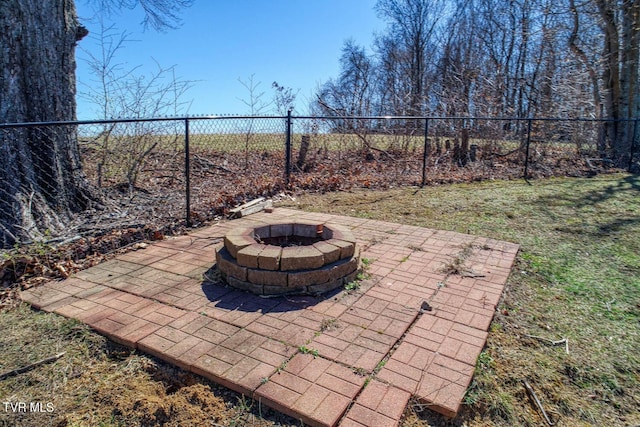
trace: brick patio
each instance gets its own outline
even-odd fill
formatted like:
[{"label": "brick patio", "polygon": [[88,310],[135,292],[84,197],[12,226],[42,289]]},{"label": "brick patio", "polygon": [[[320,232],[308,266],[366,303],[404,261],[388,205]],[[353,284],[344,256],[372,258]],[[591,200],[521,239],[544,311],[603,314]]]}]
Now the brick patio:
[{"label": "brick patio", "polygon": [[[244,394],[312,426],[396,426],[412,397],[449,417],[455,416],[473,376],[475,363],[486,341],[488,329],[519,247],[515,244],[456,233],[372,220],[281,209],[269,213],[259,213],[246,218],[220,223],[184,236],[164,240],[83,271],[66,280],[54,282],[22,292],[22,299],[36,308],[81,320],[110,339],[154,356]],[[215,279],[215,251],[222,246],[225,233],[236,227],[257,227],[267,222],[298,221],[331,222],[349,227],[357,238],[369,276],[357,289],[336,291],[323,297],[293,296],[265,298],[227,287]],[[456,259],[463,260],[461,272],[445,273],[445,267]]]}]

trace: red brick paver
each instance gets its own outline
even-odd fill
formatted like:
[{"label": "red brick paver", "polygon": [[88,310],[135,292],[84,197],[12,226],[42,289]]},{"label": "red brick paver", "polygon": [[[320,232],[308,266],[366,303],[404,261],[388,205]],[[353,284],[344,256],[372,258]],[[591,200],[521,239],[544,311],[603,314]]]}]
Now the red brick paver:
[{"label": "red brick paver", "polygon": [[371,380],[364,388],[354,404],[350,409],[341,425],[344,426],[362,426],[393,427],[397,426],[411,395],[410,393],[390,385],[375,380]]},{"label": "red brick paver", "polygon": [[[263,213],[197,230],[187,236],[165,239],[81,272],[64,281],[51,282],[22,292],[22,298],[34,307],[81,320],[118,343],[135,348],[245,394],[312,426],[397,426],[411,396],[450,418],[457,413],[474,371],[475,364],[487,338],[487,332],[519,247],[514,244],[455,233],[364,219],[278,209],[272,214]],[[264,298],[227,287],[216,278],[215,251],[222,247],[225,234],[237,228],[255,228],[270,223],[294,222],[330,223],[349,228],[364,250],[361,257],[368,259],[368,277],[357,290],[337,292],[321,297],[303,296]],[[449,274],[444,268],[466,248],[463,274]]]},{"label": "red brick paver", "polygon": [[302,419],[305,423],[314,426],[335,426],[343,415],[364,384],[366,378],[347,368],[311,354],[298,353],[287,364],[285,368],[271,376],[267,382],[260,386],[256,392],[255,396],[264,403],[294,417]]}]

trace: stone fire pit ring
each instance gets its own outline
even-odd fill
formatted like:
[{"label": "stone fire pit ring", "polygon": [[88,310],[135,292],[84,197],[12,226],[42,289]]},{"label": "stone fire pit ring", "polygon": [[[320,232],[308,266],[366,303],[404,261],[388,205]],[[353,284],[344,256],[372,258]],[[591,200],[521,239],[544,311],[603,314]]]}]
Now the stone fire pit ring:
[{"label": "stone fire pit ring", "polygon": [[338,288],[355,279],[360,270],[359,248],[356,243],[356,239],[348,228],[334,224],[304,221],[285,223],[261,224],[256,226],[239,227],[228,232],[224,238],[224,246],[216,252],[217,267],[226,283],[230,286],[261,295],[304,294],[320,294]]}]

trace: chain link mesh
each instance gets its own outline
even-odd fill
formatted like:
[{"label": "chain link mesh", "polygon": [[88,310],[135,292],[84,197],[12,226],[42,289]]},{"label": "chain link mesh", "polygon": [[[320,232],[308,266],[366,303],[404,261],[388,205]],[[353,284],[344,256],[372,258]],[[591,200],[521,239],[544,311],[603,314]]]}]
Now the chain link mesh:
[{"label": "chain link mesh", "polygon": [[[189,219],[197,224],[225,214],[232,207],[259,196],[270,196],[283,191],[333,191],[358,187],[373,188],[493,179],[534,178],[561,175],[579,176],[597,173],[613,166],[605,150],[606,123],[586,120],[454,118],[411,118],[292,117],[290,125],[290,163],[287,169],[287,117],[246,117],[225,116],[217,117],[89,122],[65,124],[0,125],[6,180],[0,189],[0,210],[4,247],[26,225],[14,223],[25,214],[24,209],[38,210],[45,205],[59,214],[30,225],[35,229],[48,229],[53,234],[76,233],[98,233],[109,229],[151,226],[158,228],[180,227]],[[95,197],[88,196],[86,191],[77,191],[83,178]],[[640,149],[632,147],[630,165],[639,157]],[[77,174],[60,174],[60,170],[79,169]],[[75,139],[80,152],[73,152]],[[20,179],[9,179],[13,174],[20,175]],[[59,150],[72,150],[70,155]]]},{"label": "chain link mesh", "polygon": [[181,221],[184,216],[185,160],[185,121],[169,120],[167,121],[133,122],[122,122],[99,124],[84,124],[78,127],[78,139],[83,169],[92,186],[98,190],[102,199],[108,202],[109,218],[102,219],[106,227],[113,227],[120,219],[126,227],[148,225],[164,224]]},{"label": "chain link mesh", "polygon": [[229,208],[259,196],[269,196],[285,189],[284,173],[285,165],[285,142],[286,122],[284,118],[262,117],[244,118],[225,117],[212,119],[190,119],[190,129],[189,142],[191,154],[190,161],[192,213],[194,221],[200,221],[224,214]]}]

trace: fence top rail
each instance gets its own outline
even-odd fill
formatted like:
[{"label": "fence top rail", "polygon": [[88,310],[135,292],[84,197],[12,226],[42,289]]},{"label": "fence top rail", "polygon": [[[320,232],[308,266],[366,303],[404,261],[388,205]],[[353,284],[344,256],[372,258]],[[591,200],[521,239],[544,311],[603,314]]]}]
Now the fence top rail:
[{"label": "fence top rail", "polygon": [[80,125],[112,124],[125,123],[186,121],[195,120],[229,120],[270,119],[280,119],[285,120],[289,117],[293,120],[328,120],[332,121],[357,120],[405,120],[409,121],[426,120],[447,120],[502,121],[552,121],[575,122],[626,122],[639,121],[640,117],[619,119],[601,118],[572,118],[550,117],[531,117],[525,118],[519,117],[447,116],[311,116],[307,115],[295,116],[263,115],[203,115],[198,116],[155,117],[151,118],[127,118],[92,120],[54,121],[0,123],[0,129],[45,126]]},{"label": "fence top rail", "polygon": [[563,121],[574,122],[578,121],[587,122],[613,122],[636,121],[640,120],[640,117],[636,118],[617,119],[597,118],[572,118],[550,117],[497,117],[475,116],[292,116],[291,119],[309,119],[332,120],[470,120],[493,121]]},{"label": "fence top rail", "polygon": [[0,124],[0,129],[7,128],[35,127],[40,126],[52,126],[75,125],[107,124],[128,123],[173,121],[183,121],[188,118],[168,117],[164,118],[129,118],[115,119],[93,120],[58,121],[25,122],[13,123],[6,123]]}]

